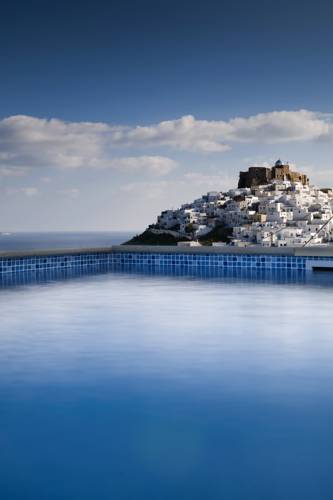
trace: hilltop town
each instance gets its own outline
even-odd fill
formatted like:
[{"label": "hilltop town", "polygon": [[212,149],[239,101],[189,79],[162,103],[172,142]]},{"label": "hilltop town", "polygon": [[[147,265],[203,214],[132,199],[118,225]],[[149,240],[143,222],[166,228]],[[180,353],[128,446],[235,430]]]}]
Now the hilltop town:
[{"label": "hilltop town", "polygon": [[268,247],[272,246],[276,247],[324,245],[333,244],[333,189],[321,189],[311,185],[306,174],[292,171],[288,163],[279,160],[271,167],[251,167],[245,172],[240,172],[238,187],[225,192],[212,191],[190,203],[182,205],[179,209],[163,211],[157,218],[157,222],[153,224],[142,234],[132,239],[129,243],[170,244],[188,245],[203,244],[244,246],[257,245]]}]

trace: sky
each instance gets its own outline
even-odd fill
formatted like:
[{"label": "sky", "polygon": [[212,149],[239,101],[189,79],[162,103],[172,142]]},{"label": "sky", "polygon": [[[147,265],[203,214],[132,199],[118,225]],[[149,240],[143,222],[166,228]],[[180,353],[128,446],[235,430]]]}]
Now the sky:
[{"label": "sky", "polygon": [[143,230],[163,209],[175,208],[200,196],[210,190],[226,190],[237,185],[238,172],[254,165],[270,165],[280,158],[308,174],[312,183],[322,187],[333,186],[333,113],[332,99],[333,77],[333,1],[279,0],[131,1],[17,1],[2,1],[0,28],[0,231]]}]

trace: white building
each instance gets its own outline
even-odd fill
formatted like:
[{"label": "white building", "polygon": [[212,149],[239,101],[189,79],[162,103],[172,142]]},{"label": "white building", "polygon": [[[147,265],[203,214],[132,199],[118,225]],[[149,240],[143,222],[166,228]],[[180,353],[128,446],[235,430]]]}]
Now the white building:
[{"label": "white building", "polygon": [[321,190],[314,186],[305,185],[301,183],[274,179],[272,183],[251,188],[232,189],[225,193],[217,191],[211,191],[191,203],[183,204],[179,210],[164,210],[157,219],[157,223],[154,227],[161,230],[176,230],[181,235],[186,235],[194,240],[208,234],[216,226],[222,224],[233,229],[232,245],[241,246],[247,245],[276,246],[297,246],[308,243],[312,245],[333,243],[333,189]]}]

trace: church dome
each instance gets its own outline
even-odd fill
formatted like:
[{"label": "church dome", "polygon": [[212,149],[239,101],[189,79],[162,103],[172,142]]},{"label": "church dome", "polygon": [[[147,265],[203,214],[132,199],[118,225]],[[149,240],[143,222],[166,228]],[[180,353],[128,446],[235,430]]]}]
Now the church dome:
[{"label": "church dome", "polygon": [[278,159],[275,163],[275,167],[278,167],[283,166],[283,161],[282,163],[281,159]]}]

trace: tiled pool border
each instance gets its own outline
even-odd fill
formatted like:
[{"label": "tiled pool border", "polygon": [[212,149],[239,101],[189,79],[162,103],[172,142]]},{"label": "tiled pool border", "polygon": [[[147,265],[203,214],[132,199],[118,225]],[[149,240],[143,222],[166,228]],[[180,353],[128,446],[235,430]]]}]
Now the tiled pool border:
[{"label": "tiled pool border", "polygon": [[118,246],[100,249],[68,249],[30,252],[9,252],[0,254],[0,275],[23,272],[35,272],[48,270],[65,269],[95,268],[109,266],[145,266],[158,269],[164,269],[172,267],[181,269],[192,268],[204,268],[247,269],[303,271],[321,263],[333,267],[333,249],[324,248],[320,249],[278,249],[269,249],[247,248],[239,249],[221,248],[208,248],[150,247],[123,247]]}]

